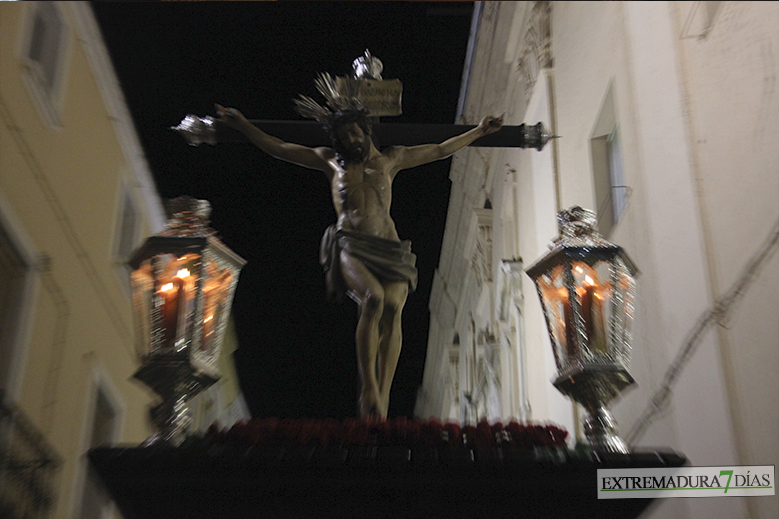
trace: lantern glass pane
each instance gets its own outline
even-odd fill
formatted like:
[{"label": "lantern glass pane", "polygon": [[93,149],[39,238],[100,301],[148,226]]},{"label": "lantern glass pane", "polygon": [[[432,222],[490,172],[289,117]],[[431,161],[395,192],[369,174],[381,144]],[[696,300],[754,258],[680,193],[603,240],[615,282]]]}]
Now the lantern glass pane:
[{"label": "lantern glass pane", "polygon": [[612,302],[613,316],[611,328],[614,355],[623,358],[626,365],[629,357],[632,340],[632,333],[635,305],[635,279],[622,261],[616,261],[614,267],[613,276],[615,288]]},{"label": "lantern glass pane", "polygon": [[203,339],[200,347],[194,354],[202,355],[207,362],[215,362],[226,326],[226,320],[230,312],[229,303],[231,299],[233,283],[235,275],[229,267],[220,267],[219,263],[215,258],[207,256],[205,263],[203,289],[203,301],[201,318],[203,323]]},{"label": "lantern glass pane", "polygon": [[556,361],[559,368],[561,361],[567,357],[568,348],[572,345],[566,329],[566,317],[570,318],[570,308],[568,304],[568,293],[564,283],[564,266],[558,266],[535,279],[548,322],[550,335],[550,339],[552,343]]},{"label": "lantern glass pane", "polygon": [[141,357],[155,353],[179,351],[191,341],[191,317],[196,289],[197,267],[200,260],[198,254],[186,254],[179,257],[173,254],[158,254],[141,262],[139,267],[131,273],[138,353]]}]

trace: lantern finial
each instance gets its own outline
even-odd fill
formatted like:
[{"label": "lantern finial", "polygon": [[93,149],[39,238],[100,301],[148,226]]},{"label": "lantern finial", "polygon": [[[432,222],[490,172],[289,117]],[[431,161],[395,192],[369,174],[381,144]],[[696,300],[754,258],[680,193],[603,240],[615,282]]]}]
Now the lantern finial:
[{"label": "lantern finial", "polygon": [[568,238],[573,238],[588,235],[595,235],[600,237],[597,227],[597,220],[596,215],[593,211],[585,209],[579,206],[573,206],[566,210],[561,210],[557,216],[559,232],[561,236]]},{"label": "lantern finial", "polygon": [[173,235],[195,237],[204,237],[214,233],[208,226],[210,222],[209,218],[211,210],[210,201],[197,199],[187,195],[185,195],[169,200],[166,206],[166,211],[169,219],[166,225],[166,230],[160,234],[168,236]]}]

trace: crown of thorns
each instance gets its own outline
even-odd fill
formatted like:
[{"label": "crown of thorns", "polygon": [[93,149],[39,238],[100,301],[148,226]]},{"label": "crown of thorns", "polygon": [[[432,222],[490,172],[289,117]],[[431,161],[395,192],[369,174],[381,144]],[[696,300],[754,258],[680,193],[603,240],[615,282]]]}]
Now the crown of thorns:
[{"label": "crown of thorns", "polygon": [[315,85],[318,91],[325,99],[325,105],[320,104],[310,97],[300,94],[298,99],[294,99],[295,111],[305,118],[313,119],[327,125],[332,125],[336,116],[340,112],[355,111],[367,115],[368,111],[358,97],[359,84],[357,79],[348,76],[343,78],[343,82],[340,89],[335,78],[328,73],[320,73],[315,80]]}]

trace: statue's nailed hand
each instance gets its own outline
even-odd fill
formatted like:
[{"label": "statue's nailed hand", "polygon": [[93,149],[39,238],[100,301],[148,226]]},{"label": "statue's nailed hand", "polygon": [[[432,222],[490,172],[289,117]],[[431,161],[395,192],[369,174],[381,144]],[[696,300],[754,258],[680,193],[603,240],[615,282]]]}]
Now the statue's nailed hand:
[{"label": "statue's nailed hand", "polygon": [[216,103],[215,106],[217,116],[217,120],[235,129],[240,130],[244,123],[248,122],[244,115],[238,110],[234,108],[227,108]]},{"label": "statue's nailed hand", "polygon": [[504,113],[496,117],[491,115],[489,115],[484,117],[481,121],[478,126],[482,131],[486,135],[494,133],[501,129],[503,125],[504,119]]}]

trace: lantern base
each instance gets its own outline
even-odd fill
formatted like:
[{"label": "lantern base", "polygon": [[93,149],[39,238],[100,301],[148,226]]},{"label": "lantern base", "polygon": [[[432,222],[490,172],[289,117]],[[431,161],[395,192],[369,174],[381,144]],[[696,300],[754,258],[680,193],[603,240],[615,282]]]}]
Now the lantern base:
[{"label": "lantern base", "polygon": [[618,436],[618,430],[617,423],[613,416],[607,408],[600,407],[593,410],[588,410],[588,415],[583,421],[584,434],[594,452],[605,453],[630,454],[630,450],[626,443]]},{"label": "lantern base", "polygon": [[563,371],[553,384],[559,391],[584,407],[588,415],[583,421],[585,436],[594,452],[630,454],[630,449],[617,434],[618,430],[616,421],[606,406],[626,388],[636,383],[626,369],[618,366],[605,364],[592,365],[578,365],[571,369]]},{"label": "lantern base", "polygon": [[133,376],[150,388],[162,398],[162,402],[153,407],[150,411],[151,420],[157,431],[144,441],[143,446],[158,445],[180,446],[190,434],[192,419],[188,403],[192,398],[218,381],[220,377],[215,373],[208,373],[192,365],[188,355],[176,353],[150,355],[145,358],[143,364]]},{"label": "lantern base", "polygon": [[606,364],[589,364],[585,365],[577,365],[560,372],[558,378],[552,383],[559,391],[581,405],[588,409],[592,409],[604,406],[613,400],[626,388],[632,385],[636,382],[624,367]]}]

